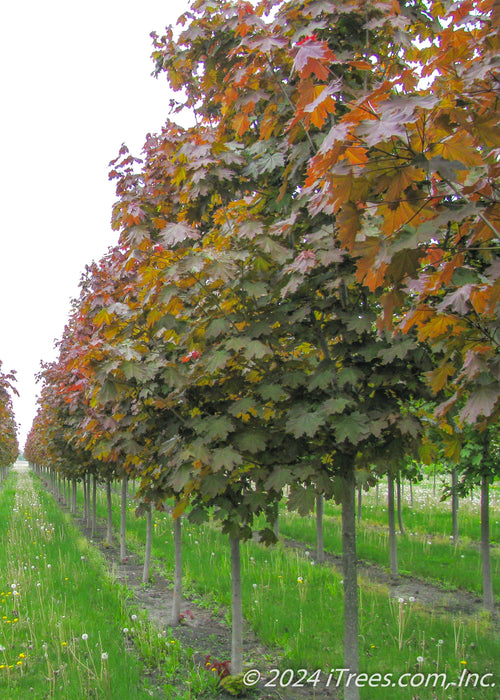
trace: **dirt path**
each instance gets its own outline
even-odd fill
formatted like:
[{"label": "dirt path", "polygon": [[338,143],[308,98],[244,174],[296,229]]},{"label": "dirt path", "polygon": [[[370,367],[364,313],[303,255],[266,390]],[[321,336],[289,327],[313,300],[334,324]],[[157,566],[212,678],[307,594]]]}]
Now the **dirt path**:
[{"label": "dirt path", "polygon": [[[170,628],[170,612],[172,605],[173,590],[172,582],[154,570],[153,582],[145,586],[142,582],[143,564],[138,555],[129,552],[126,563],[121,562],[119,548],[105,545],[105,528],[98,524],[97,532],[92,541],[99,549],[107,561],[113,576],[122,584],[128,587],[132,593],[131,604],[147,611],[149,619],[163,630],[170,629],[172,636],[184,645],[193,649],[195,662],[203,666],[208,655],[219,661],[225,661],[231,658],[231,630],[222,614],[216,616],[190,598],[184,599],[181,608],[183,624]],[[339,696],[333,687],[318,686],[316,689],[310,685],[296,688],[269,688],[264,685],[274,679],[270,669],[278,668],[283,671],[287,666],[280,655],[279,650],[266,648],[248,627],[245,632],[243,650],[245,669],[258,669],[262,676],[261,682],[253,688],[250,697],[255,700],[338,700]],[[235,697],[222,692],[218,697],[224,700]],[[80,526],[84,535],[89,537],[91,532]],[[81,526],[82,522],[76,518],[75,523]]]},{"label": "dirt path", "polygon": [[[395,580],[384,567],[362,560],[358,560],[358,576],[361,583],[376,584],[385,587],[392,598],[402,597],[406,600],[411,597],[415,599],[415,603],[422,606],[427,610],[443,614],[469,616],[481,613],[484,609],[481,598],[473,593],[462,589],[448,590],[438,584],[427,582],[422,579],[406,575],[401,575]],[[290,539],[284,539],[286,545],[303,552],[310,559],[315,559],[315,551],[305,543]],[[340,555],[325,553],[325,562],[342,572],[342,560]],[[497,604],[497,608],[500,613],[500,605]]]},{"label": "dirt path", "polygon": [[[375,584],[386,589],[390,597],[414,598],[416,604],[427,610],[443,614],[469,616],[479,613],[482,609],[479,597],[467,591],[459,590],[450,591],[416,578],[403,575],[395,582],[383,567],[367,562],[359,561],[359,575],[361,583]],[[131,603],[146,611],[149,618],[162,629],[170,628],[169,616],[172,603],[172,582],[155,571],[153,582],[145,587],[142,583],[142,562],[138,555],[130,554],[125,564],[120,563],[119,548],[104,546],[105,536],[104,527],[100,525],[93,541],[105,557],[114,576],[132,591]],[[231,631],[223,615],[214,616],[205,608],[197,604],[195,600],[187,598],[182,604],[183,623],[172,629],[172,635],[184,645],[193,649],[196,662],[203,666],[207,655],[220,661],[229,660],[231,653]],[[265,648],[251,631],[246,629],[244,647],[245,668],[257,668],[261,673],[263,679],[250,696],[255,700],[320,700],[338,700],[338,695],[332,687],[266,688],[265,683],[271,679],[270,669],[277,668],[284,670],[287,665],[280,656],[279,650]],[[285,545],[300,551],[310,559],[314,559],[314,549],[302,542],[284,539]],[[326,553],[326,564],[341,570],[341,557]],[[228,698],[233,696],[222,694],[221,698]],[[89,537],[88,532],[83,529],[83,533]]]}]

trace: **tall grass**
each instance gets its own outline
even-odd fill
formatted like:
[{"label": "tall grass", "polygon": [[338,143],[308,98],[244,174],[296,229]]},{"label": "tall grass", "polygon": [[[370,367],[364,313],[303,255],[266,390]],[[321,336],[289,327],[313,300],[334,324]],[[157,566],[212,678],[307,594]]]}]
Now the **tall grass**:
[{"label": "tall grass", "polygon": [[[255,631],[261,640],[272,648],[271,656],[278,657],[280,668],[324,669],[342,668],[343,604],[342,576],[329,566],[318,566],[308,557],[281,544],[269,549],[251,540],[242,546],[243,606],[248,625]],[[368,674],[392,672],[395,676],[407,672],[430,672],[438,669],[449,674],[449,680],[455,683],[464,667],[483,673],[495,672],[500,652],[500,642],[494,634],[491,621],[485,616],[464,619],[428,613],[418,600],[391,600],[384,588],[365,582],[360,586],[360,641],[362,670]],[[230,568],[228,543],[214,523],[196,526],[185,521],[183,525],[184,585],[198,602],[217,612],[230,609]],[[155,514],[153,557],[160,571],[172,575],[174,557],[172,525],[169,515]],[[140,553],[144,540],[144,522],[134,517],[135,504],[130,502],[127,526],[129,544]],[[449,686],[446,690],[438,688],[434,699],[462,698],[463,690]],[[361,691],[361,697],[370,700],[387,697],[387,689],[373,687]],[[391,697],[406,700],[415,697],[415,689],[391,688]],[[490,700],[497,697],[495,688],[483,688],[481,697]],[[104,518],[104,499],[100,497],[99,512]],[[248,666],[255,662],[251,652],[246,659]],[[114,526],[118,528],[118,515]],[[229,624],[229,612],[225,612]]]},{"label": "tall grass", "polygon": [[[197,697],[188,689],[172,696],[165,680],[168,664],[178,670],[182,664],[185,676],[195,667],[187,664],[177,643],[167,634],[159,634],[143,619],[132,620],[125,590],[108,575],[106,565],[100,553],[86,541],[68,516],[63,514],[50,495],[34,487],[32,478],[26,473],[12,473],[0,490],[0,519],[4,545],[0,550],[0,696],[6,700],[95,698],[101,700],[140,700],[144,698]],[[161,673],[151,678],[150,669],[156,665]]]}]

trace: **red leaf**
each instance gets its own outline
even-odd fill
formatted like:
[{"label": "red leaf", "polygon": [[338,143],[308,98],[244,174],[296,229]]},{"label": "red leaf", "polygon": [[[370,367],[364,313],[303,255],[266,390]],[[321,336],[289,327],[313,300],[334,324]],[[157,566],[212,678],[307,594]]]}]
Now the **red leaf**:
[{"label": "red leaf", "polygon": [[319,80],[327,80],[329,76],[329,63],[335,60],[335,54],[330,50],[325,42],[319,42],[309,39],[299,46],[294,60],[293,69],[300,73],[301,77],[305,78],[314,73]]}]

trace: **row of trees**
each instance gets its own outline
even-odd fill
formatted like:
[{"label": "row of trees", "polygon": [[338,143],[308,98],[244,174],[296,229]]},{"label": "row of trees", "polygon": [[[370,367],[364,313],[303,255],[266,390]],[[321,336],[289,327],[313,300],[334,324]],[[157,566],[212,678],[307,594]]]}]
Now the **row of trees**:
[{"label": "row of trees", "polygon": [[[341,3],[264,0],[259,3],[197,0],[180,20],[180,34],[153,35],[155,69],[181,96],[171,104],[174,113],[191,112],[196,124],[188,129],[168,120],[160,134],[148,136],[140,161],[123,146],[110,171],[118,186],[112,225],[120,232],[118,245],[87,269],[60,344],[59,360],[44,367],[40,407],[25,452],[30,461],[51,466],[72,478],[94,473],[104,480],[131,475],[140,479],[139,498],[159,506],[168,498],[175,498],[175,518],[188,507],[193,520],[215,515],[230,538],[233,567],[233,672],[241,671],[241,602],[238,592],[240,539],[250,537],[255,516],[264,513],[268,523],[260,537],[272,543],[278,503],[286,489],[289,506],[307,512],[318,495],[342,502],[345,603],[345,666],[358,670],[355,532],[355,487],[372,485],[382,473],[396,474],[407,457],[434,431],[447,458],[459,457],[467,423],[483,433],[496,424],[499,408],[498,333],[499,159],[498,100],[499,10],[494,1]],[[420,409],[431,400],[439,404],[431,417]],[[358,689],[350,685],[345,698],[358,698]]]},{"label": "row of trees", "polygon": [[2,372],[2,363],[0,360],[0,480],[4,477],[8,469],[16,459],[18,455],[17,426],[15,422],[12,400],[12,394],[17,394],[14,384],[15,380],[15,372]]}]

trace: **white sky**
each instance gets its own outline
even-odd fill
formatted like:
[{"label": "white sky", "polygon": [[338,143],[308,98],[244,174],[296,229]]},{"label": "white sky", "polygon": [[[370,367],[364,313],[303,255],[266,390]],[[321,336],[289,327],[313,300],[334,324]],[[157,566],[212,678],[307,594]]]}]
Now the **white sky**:
[{"label": "white sky", "polygon": [[134,0],[89,0],[79,3],[62,0],[3,2],[0,12],[0,355],[4,370],[17,369],[20,398],[14,401],[21,449],[36,411],[36,397],[40,389],[33,377],[40,370],[40,362],[55,359],[54,341],[60,338],[70,310],[70,300],[78,296],[78,282],[86,264],[101,257],[118,238],[110,225],[111,208],[115,198],[114,184],[108,181],[108,162],[116,157],[123,141],[135,156],[140,154],[147,132],[158,132],[169,114],[169,91],[165,76],[155,79],[150,75],[153,69],[151,31],[161,33],[167,24],[174,23],[189,5],[188,0]]}]

